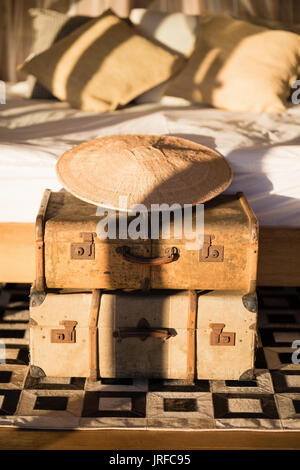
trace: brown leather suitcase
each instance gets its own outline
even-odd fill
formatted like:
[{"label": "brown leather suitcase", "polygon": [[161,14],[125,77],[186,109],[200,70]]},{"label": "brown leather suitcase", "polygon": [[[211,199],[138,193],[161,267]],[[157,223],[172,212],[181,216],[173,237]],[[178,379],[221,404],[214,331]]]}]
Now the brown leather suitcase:
[{"label": "brown leather suitcase", "polygon": [[200,249],[187,249],[187,241],[184,237],[180,239],[173,236],[169,239],[119,239],[101,240],[96,235],[97,225],[101,217],[96,214],[96,206],[84,202],[65,191],[53,192],[46,189],[36,223],[36,292],[42,292],[48,289],[76,288],[83,289],[181,289],[238,290],[245,292],[255,292],[258,246],[258,223],[243,194],[219,196],[204,204],[204,246]]},{"label": "brown leather suitcase", "polygon": [[141,377],[150,378],[181,379],[191,382],[195,379],[246,380],[253,376],[257,310],[255,294],[247,294],[237,291],[205,291],[197,293],[193,291],[153,291],[149,293],[135,292],[103,292],[95,290],[91,292],[81,293],[70,292],[48,293],[42,302],[38,303],[35,297],[31,298],[30,345],[31,374],[35,376],[66,377],[88,377],[92,380],[99,378],[126,378]]}]

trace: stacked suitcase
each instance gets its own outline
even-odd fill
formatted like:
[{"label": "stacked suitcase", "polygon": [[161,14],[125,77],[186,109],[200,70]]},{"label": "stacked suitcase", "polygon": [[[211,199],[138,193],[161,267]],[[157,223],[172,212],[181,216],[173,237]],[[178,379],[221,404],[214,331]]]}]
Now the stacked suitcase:
[{"label": "stacked suitcase", "polygon": [[32,287],[30,309],[30,351],[31,375],[38,377],[88,377],[92,380],[103,378],[127,378],[138,377],[192,380],[196,379],[245,380],[252,378],[254,362],[257,308],[255,295],[258,245],[258,225],[256,219],[242,192],[232,196],[218,196],[205,204],[204,214],[205,230],[203,247],[199,250],[186,249],[186,239],[133,240],[129,239],[100,240],[96,234],[99,218],[96,214],[96,206],[86,203],[65,191],[53,192],[46,189],[36,221],[36,280]]}]

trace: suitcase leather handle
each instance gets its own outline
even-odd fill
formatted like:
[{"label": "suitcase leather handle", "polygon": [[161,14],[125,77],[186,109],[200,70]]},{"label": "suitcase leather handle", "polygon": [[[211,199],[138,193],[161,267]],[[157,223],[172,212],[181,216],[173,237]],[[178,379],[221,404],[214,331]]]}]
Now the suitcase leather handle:
[{"label": "suitcase leather handle", "polygon": [[162,257],[150,258],[146,258],[134,255],[130,253],[130,248],[126,246],[116,248],[117,253],[122,255],[123,259],[129,262],[138,264],[151,265],[159,265],[168,264],[175,261],[179,258],[179,251],[177,247],[173,247],[166,250],[166,256]]},{"label": "suitcase leather handle", "polygon": [[120,340],[132,337],[139,338],[143,341],[150,337],[154,338],[163,339],[168,339],[177,335],[176,331],[174,329],[162,328],[147,328],[143,329],[137,328],[121,328],[113,331],[113,337]]}]

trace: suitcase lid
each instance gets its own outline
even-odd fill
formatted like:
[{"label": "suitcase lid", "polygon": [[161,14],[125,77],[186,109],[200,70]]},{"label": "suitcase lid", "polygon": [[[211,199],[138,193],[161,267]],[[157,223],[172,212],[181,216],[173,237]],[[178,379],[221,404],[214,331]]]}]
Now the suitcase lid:
[{"label": "suitcase lid", "polygon": [[[57,242],[71,242],[80,241],[80,232],[98,234],[98,230],[97,225],[101,219],[106,219],[107,214],[100,216],[96,206],[83,201],[64,190],[59,192],[51,192],[45,218],[45,225],[46,241],[50,236]],[[204,226],[205,232],[222,233],[225,235],[227,231],[232,231],[239,232],[242,239],[242,233],[248,233],[251,228],[249,225],[249,219],[241,203],[240,198],[235,195],[221,195],[204,204]],[[151,221],[155,221],[155,216],[149,213],[149,219],[148,234],[147,238],[141,238],[134,239],[128,236],[126,240],[120,238],[119,223],[119,215],[116,211],[116,233],[114,238],[109,237],[104,240],[95,235],[94,240],[95,243],[114,243],[118,244],[126,242],[135,245],[142,244],[146,246],[161,244],[166,245],[185,245],[187,238],[188,231],[186,225],[183,226],[182,234],[182,238],[175,237],[174,226],[174,218],[172,213],[168,216],[170,221],[170,238],[162,237],[162,219],[160,216],[157,238],[152,236],[151,227]],[[127,229],[132,221],[136,218],[127,214]],[[194,225],[196,214],[194,209],[193,214],[193,230],[195,229]],[[184,220],[184,216],[182,213],[182,224]]]}]

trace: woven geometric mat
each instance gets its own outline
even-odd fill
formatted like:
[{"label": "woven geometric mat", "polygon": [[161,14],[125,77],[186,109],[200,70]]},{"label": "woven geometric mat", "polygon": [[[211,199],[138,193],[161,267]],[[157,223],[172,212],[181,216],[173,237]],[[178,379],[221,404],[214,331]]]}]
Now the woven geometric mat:
[{"label": "woven geometric mat", "polygon": [[34,379],[29,375],[28,356],[29,285],[11,284],[0,290],[0,426],[15,426],[24,428],[51,429],[129,429],[207,430],[211,429],[300,430],[300,364],[292,364],[292,353],[296,351],[290,347],[294,340],[300,340],[300,288],[262,288],[258,289],[259,305],[259,347],[256,354],[256,379],[250,382],[228,381],[197,381],[191,386],[180,380],[103,380],[93,383],[84,378],[56,379]]}]

